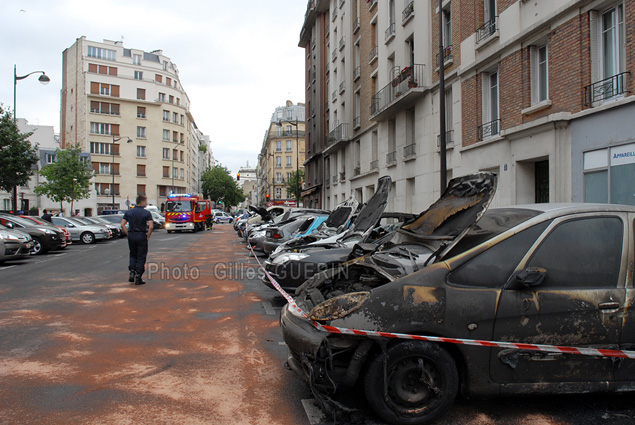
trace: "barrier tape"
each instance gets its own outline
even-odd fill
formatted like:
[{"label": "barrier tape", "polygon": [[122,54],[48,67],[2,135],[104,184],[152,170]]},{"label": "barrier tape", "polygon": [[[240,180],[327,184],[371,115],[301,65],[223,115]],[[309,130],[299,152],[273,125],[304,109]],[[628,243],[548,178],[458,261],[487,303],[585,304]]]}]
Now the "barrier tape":
[{"label": "barrier tape", "polygon": [[321,324],[317,322],[310,320],[308,314],[303,311],[296,303],[292,296],[288,294],[270,274],[262,264],[255,253],[252,246],[249,245],[250,250],[265,275],[274,287],[287,301],[290,307],[310,322],[317,329],[324,332],[335,334],[340,334],[358,336],[364,336],[399,339],[446,343],[470,346],[491,347],[555,353],[561,353],[616,358],[635,359],[635,351],[573,347],[538,344],[517,343],[497,341],[490,341],[417,335],[363,330],[336,327]]}]

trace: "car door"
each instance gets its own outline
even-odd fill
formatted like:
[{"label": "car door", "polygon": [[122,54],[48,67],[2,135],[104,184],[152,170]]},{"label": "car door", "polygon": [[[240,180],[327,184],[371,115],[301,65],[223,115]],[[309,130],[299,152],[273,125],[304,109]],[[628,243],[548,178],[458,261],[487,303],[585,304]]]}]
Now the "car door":
[{"label": "car door", "polygon": [[[501,295],[494,326],[494,339],[500,341],[582,347],[618,348],[625,304],[625,285],[629,237],[625,233],[626,215],[614,214],[591,215],[583,214],[556,219],[525,257]],[[491,351],[490,372],[493,381],[503,384],[584,382],[607,381],[613,379],[613,364],[611,359],[569,354],[554,354],[522,350],[500,349]],[[522,271],[536,273],[541,270],[544,280],[525,280],[525,286],[517,282],[523,278]]]},{"label": "car door", "polygon": [[[628,222],[631,227],[629,233],[630,237],[629,258],[629,271],[627,279],[626,300],[626,305],[629,306],[624,313],[624,321],[620,344],[622,350],[626,350],[635,351],[635,313],[632,308],[635,304],[635,212],[629,215]],[[635,360],[628,360],[618,359],[614,368],[614,379],[617,381],[628,381],[635,382]]]},{"label": "car door", "polygon": [[75,241],[79,239],[80,235],[80,230],[74,225],[62,218],[57,217],[53,217],[52,219],[54,224],[57,226],[63,227],[67,229],[71,235],[72,240]]}]

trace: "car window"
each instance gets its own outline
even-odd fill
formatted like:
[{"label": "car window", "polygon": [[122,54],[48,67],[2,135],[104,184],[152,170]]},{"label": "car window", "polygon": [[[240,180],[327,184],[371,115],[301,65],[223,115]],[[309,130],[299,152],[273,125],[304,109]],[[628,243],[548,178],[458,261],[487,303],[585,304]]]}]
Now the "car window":
[{"label": "car window", "polygon": [[623,229],[623,224],[621,219],[617,217],[595,217],[568,221],[556,226],[537,249],[528,263],[526,267],[538,267],[546,269],[547,277],[542,287],[553,288],[575,287],[579,288],[616,287],[618,282],[622,257]]},{"label": "car window", "polygon": [[450,282],[455,284],[491,288],[499,288],[503,287],[520,262],[537,239],[548,227],[549,222],[543,222],[527,229],[498,243],[461,266],[450,274],[449,278]]}]

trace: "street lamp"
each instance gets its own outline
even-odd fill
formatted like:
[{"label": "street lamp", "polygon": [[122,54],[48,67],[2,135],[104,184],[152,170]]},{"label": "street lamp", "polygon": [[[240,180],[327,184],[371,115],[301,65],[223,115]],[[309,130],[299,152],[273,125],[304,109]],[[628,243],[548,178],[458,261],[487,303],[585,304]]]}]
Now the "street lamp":
[{"label": "street lamp", "polygon": [[[14,82],[13,105],[13,119],[15,124],[17,122],[16,107],[17,81],[25,79],[31,75],[40,73],[41,75],[38,79],[41,84],[45,85],[50,82],[50,78],[46,75],[44,71],[35,71],[25,75],[21,76],[17,76],[17,67],[18,66],[14,65]],[[17,186],[13,188],[13,192],[12,196],[13,200],[13,208],[14,214],[18,215],[17,196]]]},{"label": "street lamp", "polygon": [[[111,171],[112,179],[111,193],[112,195],[112,208],[113,212],[116,208],[115,207],[115,166],[114,168],[115,162],[115,151],[114,147],[116,143],[123,139],[123,137],[116,138],[114,134],[112,136],[113,140],[111,145],[112,163],[110,173]],[[133,143],[132,139],[127,138],[127,143]]]},{"label": "street lamp", "polygon": [[[291,121],[286,121],[291,125],[296,126],[296,207],[299,207],[300,193],[299,158],[300,153],[299,140],[299,123],[297,113],[296,114],[295,123]],[[280,120],[275,124],[279,127],[283,126],[282,120]]]}]

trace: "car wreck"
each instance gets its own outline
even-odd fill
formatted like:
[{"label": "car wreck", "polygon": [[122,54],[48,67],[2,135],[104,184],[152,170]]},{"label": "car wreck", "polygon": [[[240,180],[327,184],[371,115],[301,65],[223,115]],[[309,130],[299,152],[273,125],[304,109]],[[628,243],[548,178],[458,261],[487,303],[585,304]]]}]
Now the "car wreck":
[{"label": "car wreck", "polygon": [[552,394],[634,390],[635,364],[633,360],[472,346],[327,333],[316,328],[311,321],[340,328],[493,341],[627,349],[635,345],[635,320],[630,311],[633,259],[635,208],[626,206],[578,204],[541,204],[488,209],[496,189],[496,177],[485,172],[453,179],[440,199],[411,223],[404,226],[383,246],[339,267],[317,274],[298,289],[295,301],[309,316],[309,320],[287,306],[283,309],[280,323],[289,352],[288,365],[306,380],[316,397],[328,409],[339,404],[334,400],[344,388],[362,389],[372,409],[387,422],[397,424],[428,424],[448,410],[459,392],[467,396],[489,397],[516,394]]}]

